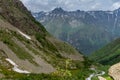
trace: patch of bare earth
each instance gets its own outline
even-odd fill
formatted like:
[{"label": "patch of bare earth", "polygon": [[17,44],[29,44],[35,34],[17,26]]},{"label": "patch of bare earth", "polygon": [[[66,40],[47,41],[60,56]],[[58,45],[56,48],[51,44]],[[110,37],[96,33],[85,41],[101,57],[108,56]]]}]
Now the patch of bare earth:
[{"label": "patch of bare earth", "polygon": [[[4,51],[8,58],[9,58],[15,62],[19,67],[20,69],[24,69],[32,73],[48,73],[53,72],[56,70],[51,66],[53,65],[51,65],[45,61],[45,60],[41,58],[43,56],[38,55],[40,56],[37,55],[27,48],[25,46],[22,42],[16,39],[12,39],[14,40],[16,44],[25,49],[28,53],[34,57],[34,61],[40,66],[37,66],[33,64],[27,60],[23,60],[18,58],[14,52],[6,45],[2,42],[0,42],[0,49]],[[17,31],[20,30],[16,28],[12,25],[7,22],[7,21],[0,19],[0,29],[7,29],[17,32],[19,34],[21,34]],[[37,51],[41,52],[40,51],[40,50],[37,49]],[[23,54],[25,53],[21,53],[21,55]]]},{"label": "patch of bare earth", "polygon": [[107,80],[101,76],[98,76],[98,79],[101,80]]},{"label": "patch of bare earth", "polygon": [[[40,57],[41,56],[33,55],[35,54],[30,52],[29,50],[30,54],[32,54],[33,58],[34,56],[34,61],[41,66],[37,66],[33,64],[27,60],[22,60],[17,57],[13,51],[10,51],[12,50],[7,47],[9,46],[7,46],[2,42],[0,42],[0,46],[1,44],[0,49],[2,50],[7,54],[8,58],[10,58],[12,60],[18,65],[20,69],[23,69],[28,71],[32,73],[49,73],[55,71],[55,69],[49,64]],[[18,45],[24,48],[28,51],[27,49],[21,42],[17,41],[15,41],[19,44]],[[21,55],[23,54],[25,53],[21,53]]]},{"label": "patch of bare earth", "polygon": [[4,75],[0,73],[0,78],[6,77]]}]

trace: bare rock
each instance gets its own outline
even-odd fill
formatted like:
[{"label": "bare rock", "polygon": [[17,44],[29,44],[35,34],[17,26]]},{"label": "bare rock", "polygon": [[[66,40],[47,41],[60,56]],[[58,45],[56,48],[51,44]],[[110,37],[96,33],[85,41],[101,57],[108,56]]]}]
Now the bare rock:
[{"label": "bare rock", "polygon": [[98,79],[101,80],[106,80],[106,79],[100,76],[98,76]]},{"label": "bare rock", "polygon": [[109,75],[115,80],[120,80],[120,63],[118,63],[110,67],[109,71]]}]

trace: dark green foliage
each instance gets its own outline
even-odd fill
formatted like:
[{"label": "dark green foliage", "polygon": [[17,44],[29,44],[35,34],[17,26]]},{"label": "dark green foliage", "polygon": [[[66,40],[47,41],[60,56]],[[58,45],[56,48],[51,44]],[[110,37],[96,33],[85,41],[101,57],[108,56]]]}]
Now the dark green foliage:
[{"label": "dark green foliage", "polygon": [[47,50],[47,49],[53,52],[58,52],[58,51],[54,45],[48,40],[44,37],[46,36],[39,34],[41,33],[36,33],[35,38],[36,36],[36,39],[40,42],[43,47],[43,48]]},{"label": "dark green foliage", "polygon": [[3,43],[13,46],[8,40],[5,39],[4,38]]},{"label": "dark green foliage", "polygon": [[90,66],[94,64],[94,62],[93,61],[88,59],[88,57],[84,57],[85,60],[83,61],[84,65],[85,68],[89,68]]},{"label": "dark green foliage", "polygon": [[45,33],[47,33],[47,32],[43,25],[37,21],[32,17],[31,19],[34,23],[38,25],[41,30]]},{"label": "dark green foliage", "polygon": [[111,43],[107,45],[101,49],[95,52],[91,55],[90,54],[90,59],[95,60],[93,61],[100,62],[102,64],[106,65],[110,65],[120,62],[120,39],[118,39],[116,40]]}]

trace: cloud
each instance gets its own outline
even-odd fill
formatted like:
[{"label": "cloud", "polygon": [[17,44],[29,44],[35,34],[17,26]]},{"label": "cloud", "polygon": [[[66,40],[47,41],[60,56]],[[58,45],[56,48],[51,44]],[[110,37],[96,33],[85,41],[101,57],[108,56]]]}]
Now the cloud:
[{"label": "cloud", "polygon": [[117,8],[120,7],[119,4],[120,6],[120,0],[21,0],[25,5],[28,9],[34,12],[44,11],[48,11],[52,10],[57,7],[61,7],[66,10],[71,11],[76,10],[80,9],[78,10],[112,10]]},{"label": "cloud", "polygon": [[93,10],[100,6],[102,4],[99,3],[97,3],[91,7]]},{"label": "cloud", "polygon": [[120,8],[120,2],[115,2],[112,6],[111,10],[112,8],[113,10],[116,9]]}]

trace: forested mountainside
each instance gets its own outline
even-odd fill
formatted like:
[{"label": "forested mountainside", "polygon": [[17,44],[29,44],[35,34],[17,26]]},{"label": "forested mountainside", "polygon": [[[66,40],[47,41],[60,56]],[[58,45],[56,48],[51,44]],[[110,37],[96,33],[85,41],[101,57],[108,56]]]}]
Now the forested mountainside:
[{"label": "forested mountainside", "polygon": [[120,38],[117,39],[105,46],[99,50],[98,50],[90,55],[90,58],[95,61],[98,62],[102,63],[100,64],[108,65],[112,65],[117,63],[120,62],[120,57],[119,59],[120,55]]}]

